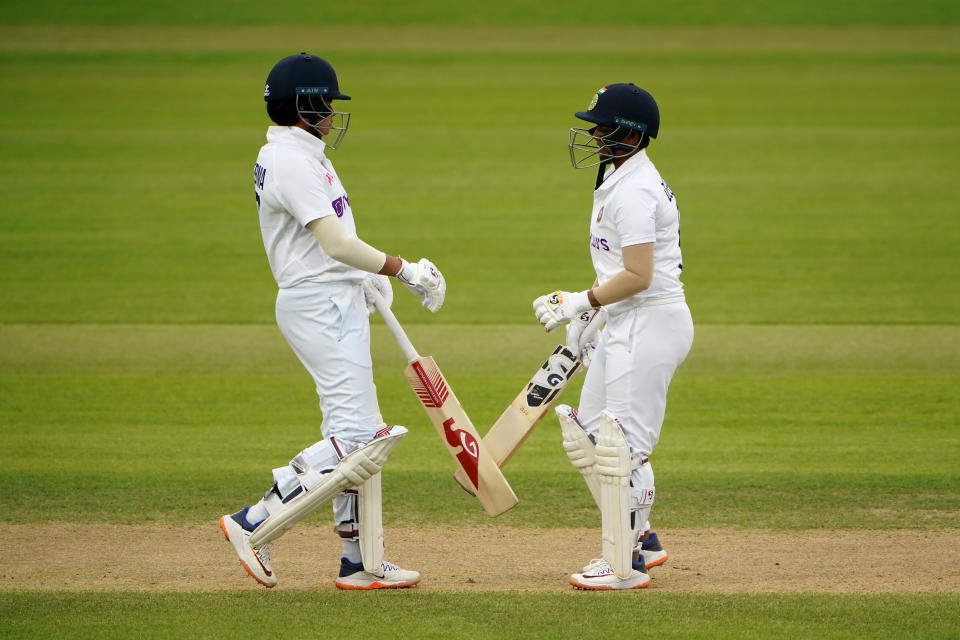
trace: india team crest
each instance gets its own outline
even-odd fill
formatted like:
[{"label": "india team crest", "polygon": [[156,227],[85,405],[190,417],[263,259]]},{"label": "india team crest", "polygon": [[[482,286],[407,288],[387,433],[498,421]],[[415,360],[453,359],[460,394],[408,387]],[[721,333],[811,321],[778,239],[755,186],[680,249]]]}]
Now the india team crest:
[{"label": "india team crest", "polygon": [[587,110],[589,111],[595,108],[601,95],[606,92],[607,88],[603,87],[598,90],[591,100]]}]

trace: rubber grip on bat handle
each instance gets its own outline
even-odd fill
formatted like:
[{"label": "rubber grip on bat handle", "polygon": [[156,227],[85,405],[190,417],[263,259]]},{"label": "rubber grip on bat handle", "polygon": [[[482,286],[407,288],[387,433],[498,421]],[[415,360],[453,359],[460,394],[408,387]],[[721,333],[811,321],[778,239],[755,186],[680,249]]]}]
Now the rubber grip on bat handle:
[{"label": "rubber grip on bat handle", "polygon": [[380,292],[372,283],[364,282],[363,287],[366,293],[371,297],[378,312],[381,316],[397,342],[409,364],[420,357],[412,343]]}]

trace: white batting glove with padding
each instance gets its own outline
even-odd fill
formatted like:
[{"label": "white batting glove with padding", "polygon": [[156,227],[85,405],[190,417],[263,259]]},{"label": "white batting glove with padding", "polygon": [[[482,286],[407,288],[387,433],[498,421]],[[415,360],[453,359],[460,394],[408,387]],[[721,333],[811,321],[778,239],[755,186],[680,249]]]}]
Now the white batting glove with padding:
[{"label": "white batting glove with padding", "polygon": [[[379,274],[369,273],[364,277],[364,283],[368,282],[379,291],[387,307],[391,307],[394,295],[389,276]],[[365,301],[369,316],[377,312],[372,296],[365,286],[364,288]]]},{"label": "white batting glove with padding", "polygon": [[421,297],[421,304],[434,313],[440,309],[444,301],[446,286],[443,276],[433,263],[424,258],[414,264],[402,259],[402,268],[396,276],[414,295]]},{"label": "white batting glove with padding", "polygon": [[579,357],[584,367],[588,368],[596,349],[599,330],[605,321],[605,312],[601,309],[591,309],[581,313],[569,322],[566,328],[566,338],[565,345],[571,352]]},{"label": "white batting glove with padding", "polygon": [[582,312],[592,309],[588,296],[588,291],[574,292],[558,291],[539,297],[533,301],[533,308],[539,322],[549,332],[568,323]]}]

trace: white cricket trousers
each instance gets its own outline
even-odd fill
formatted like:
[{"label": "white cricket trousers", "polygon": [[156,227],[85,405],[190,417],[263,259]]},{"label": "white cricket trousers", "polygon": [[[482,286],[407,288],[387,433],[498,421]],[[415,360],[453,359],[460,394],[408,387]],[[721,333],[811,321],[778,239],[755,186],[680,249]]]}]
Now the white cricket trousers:
[{"label": "white cricket trousers", "polygon": [[[580,398],[579,414],[586,430],[596,438],[601,418],[600,411],[606,409],[619,418],[631,453],[649,456],[659,439],[665,413],[668,387],[675,371],[687,356],[693,342],[693,327],[691,314],[683,298],[670,302],[654,301],[609,317],[599,339],[597,349],[586,375]],[[655,481],[651,462],[641,463],[635,456],[630,483],[631,500],[630,515],[636,551],[641,549],[640,536],[650,528],[649,517],[655,499]]]},{"label": "white cricket trousers", "polygon": [[276,319],[281,332],[314,381],[323,417],[321,430],[325,439],[333,436],[340,440],[364,443],[372,439],[379,428],[380,417],[373,378],[368,315],[361,286],[354,282],[306,283],[279,290],[276,303]]},{"label": "white cricket trousers", "polygon": [[647,304],[609,317],[600,337],[592,362],[587,371],[580,398],[579,415],[587,431],[596,437],[599,427],[600,411],[605,408],[619,418],[627,441],[633,451],[649,457],[659,439],[665,413],[668,387],[675,371],[688,354],[692,344],[694,331],[690,311],[683,299],[664,304]]},{"label": "white cricket trousers", "polygon": [[[324,438],[334,437],[350,449],[373,439],[382,422],[373,378],[368,314],[361,285],[355,282],[333,282],[321,283],[305,282],[294,287],[279,289],[276,302],[276,318],[280,331],[314,381],[322,416],[321,431]],[[333,501],[335,524],[356,520],[355,501],[351,494],[341,493]],[[289,475],[293,471],[275,470],[275,478],[281,481],[284,474]]]}]

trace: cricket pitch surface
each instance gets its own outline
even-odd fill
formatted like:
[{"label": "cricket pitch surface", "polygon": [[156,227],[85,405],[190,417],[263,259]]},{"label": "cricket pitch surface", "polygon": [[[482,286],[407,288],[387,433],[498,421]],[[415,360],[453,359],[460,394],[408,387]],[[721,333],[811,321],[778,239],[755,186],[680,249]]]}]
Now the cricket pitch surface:
[{"label": "cricket pitch surface", "polygon": [[[776,531],[753,529],[660,529],[659,535],[670,557],[663,565],[651,569],[651,589],[675,592],[792,592],[881,593],[960,592],[960,544],[955,532],[898,530],[880,531],[845,530]],[[0,572],[0,590],[203,591],[263,589],[245,573],[214,518],[207,525],[5,524],[8,548],[20,551],[9,555]],[[566,578],[600,553],[600,530],[587,528],[542,529],[490,526],[386,528],[386,560],[424,575],[417,589],[444,591],[571,591]],[[279,579],[278,590],[333,590],[341,546],[330,526],[311,521],[282,536],[272,554],[272,565]]]}]

